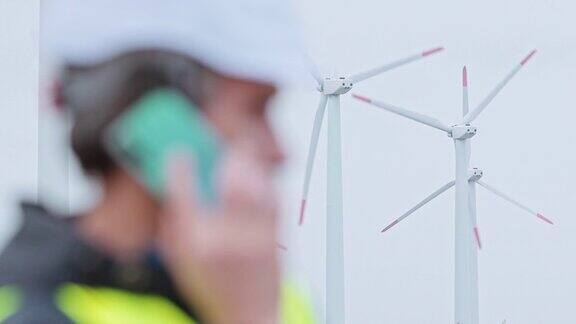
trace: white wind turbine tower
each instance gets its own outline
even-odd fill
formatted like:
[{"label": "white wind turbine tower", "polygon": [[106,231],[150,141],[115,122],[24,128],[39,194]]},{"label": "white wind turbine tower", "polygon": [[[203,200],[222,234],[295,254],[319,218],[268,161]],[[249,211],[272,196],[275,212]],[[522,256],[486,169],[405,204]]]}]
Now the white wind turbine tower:
[{"label": "white wind turbine tower", "polygon": [[534,55],[536,51],[534,50],[527,56],[504,78],[474,110],[470,111],[468,103],[468,80],[466,66],[463,70],[463,117],[458,124],[449,127],[437,119],[379,101],[374,100],[354,94],[355,98],[399,115],[446,132],[453,140],[455,145],[456,161],[455,180],[443,186],[382,230],[383,233],[387,231],[429,202],[452,187],[456,186],[455,251],[455,324],[479,324],[478,277],[477,250],[475,243],[481,249],[480,235],[477,227],[476,210],[476,184],[546,222],[553,225],[552,221],[515,200],[481,180],[483,172],[477,168],[470,169],[471,139],[477,132],[476,127],[470,125],[491,102],[506,85]]},{"label": "white wind turbine tower", "polygon": [[322,76],[316,67],[312,66],[311,73],[318,83],[318,90],[320,94],[320,102],[316,114],[312,132],[303,190],[300,212],[299,225],[303,224],[312,171],[320,133],[326,109],[328,110],[328,126],[327,137],[328,143],[327,156],[327,196],[326,261],[326,321],[330,324],[339,324],[345,322],[345,282],[344,259],[343,224],[341,134],[340,103],[340,96],[350,91],[355,84],[401,66],[424,58],[442,51],[443,47],[437,47],[399,60],[349,77],[336,75],[330,76]]}]

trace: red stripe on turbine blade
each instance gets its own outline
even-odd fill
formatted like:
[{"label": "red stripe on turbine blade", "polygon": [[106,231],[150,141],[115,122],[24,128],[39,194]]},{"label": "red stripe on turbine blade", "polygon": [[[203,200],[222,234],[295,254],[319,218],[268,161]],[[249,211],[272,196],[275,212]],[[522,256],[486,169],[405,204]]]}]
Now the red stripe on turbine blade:
[{"label": "red stripe on turbine blade", "polygon": [[381,233],[383,233],[387,231],[394,226],[399,223],[399,220],[396,220],[394,221],[381,231]]},{"label": "red stripe on turbine blade", "polygon": [[468,77],[467,68],[468,67],[464,66],[463,71],[463,77],[462,81],[463,83],[463,87],[468,87]]},{"label": "red stripe on turbine blade", "polygon": [[299,226],[302,226],[304,221],[304,217],[305,213],[307,200],[306,199],[302,199],[300,209]]},{"label": "red stripe on turbine blade", "polygon": [[474,233],[477,245],[480,250],[482,249],[482,245],[480,237],[479,229],[476,226],[474,229]]},{"label": "red stripe on turbine blade", "polygon": [[521,65],[525,65],[537,52],[537,50],[535,50],[531,51],[521,62]]},{"label": "red stripe on turbine blade", "polygon": [[359,101],[363,101],[367,103],[372,103],[372,99],[369,98],[361,95],[353,94],[352,96],[356,99],[361,100]]},{"label": "red stripe on turbine blade", "polygon": [[439,47],[432,49],[422,52],[421,56],[422,55],[424,57],[429,56],[435,54],[444,50],[444,47]]},{"label": "red stripe on turbine blade", "polygon": [[539,213],[538,212],[537,217],[549,224],[554,225],[554,223],[549,219],[543,215]]}]

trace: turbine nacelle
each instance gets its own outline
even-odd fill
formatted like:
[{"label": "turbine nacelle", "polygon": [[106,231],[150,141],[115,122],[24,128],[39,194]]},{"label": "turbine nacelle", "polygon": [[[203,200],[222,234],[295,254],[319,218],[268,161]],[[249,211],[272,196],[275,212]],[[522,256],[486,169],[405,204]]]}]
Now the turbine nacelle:
[{"label": "turbine nacelle", "polygon": [[340,95],[348,93],[353,87],[354,83],[349,78],[345,77],[327,77],[323,79],[323,82],[319,89],[320,92],[325,95]]},{"label": "turbine nacelle", "polygon": [[451,128],[450,134],[449,132],[448,136],[456,140],[465,140],[471,138],[477,134],[477,128],[473,126],[469,125],[456,125]]},{"label": "turbine nacelle", "polygon": [[477,168],[472,168],[474,169],[469,170],[469,182],[476,182],[482,178],[483,176],[483,171]]}]

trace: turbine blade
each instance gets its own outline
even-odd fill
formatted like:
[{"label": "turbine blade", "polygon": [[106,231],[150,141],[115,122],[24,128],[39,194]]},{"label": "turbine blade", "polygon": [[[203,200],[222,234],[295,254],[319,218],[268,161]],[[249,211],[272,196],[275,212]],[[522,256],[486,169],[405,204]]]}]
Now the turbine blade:
[{"label": "turbine blade", "polygon": [[361,73],[356,74],[350,77],[350,79],[353,83],[357,83],[368,79],[388,71],[399,67],[404,65],[424,58],[440,52],[444,50],[443,46],[428,50],[422,52],[393,62]]},{"label": "turbine blade", "polygon": [[307,198],[309,190],[312,172],[313,170],[315,157],[320,134],[327,104],[327,96],[321,95],[320,102],[316,114],[313,127],[306,168],[302,198],[300,210],[299,225],[303,225],[306,206]]},{"label": "turbine blade", "polygon": [[463,89],[463,116],[466,116],[469,112],[469,102],[468,81],[468,74],[466,66],[463,69],[462,79]]},{"label": "turbine blade", "polygon": [[474,234],[477,245],[479,250],[483,249],[482,248],[482,245],[480,233],[478,227],[474,227]]},{"label": "turbine blade", "polygon": [[554,225],[553,221],[541,214],[535,211],[507,195],[482,181],[477,181],[477,183],[489,191],[503,199],[514,205],[545,222],[551,225]]},{"label": "turbine blade", "polygon": [[317,82],[319,86],[322,86],[323,82],[323,78],[319,68],[318,67],[310,57],[306,55],[304,55],[304,61],[307,67],[309,72],[311,75]]},{"label": "turbine blade", "polygon": [[277,248],[283,251],[288,251],[287,247],[286,246],[282,244],[277,242],[276,244]]},{"label": "turbine blade", "polygon": [[387,231],[405,219],[419,209],[443,193],[451,188],[455,185],[455,181],[452,181],[447,184],[443,186],[427,197],[407,212],[395,220],[382,230],[381,233],[383,233]]},{"label": "turbine blade", "polygon": [[512,70],[501,82],[496,85],[496,86],[481,103],[480,105],[466,115],[463,120],[463,124],[468,124],[477,118],[483,111],[493,100],[509,82],[521,69],[522,67],[526,65],[529,60],[535,55],[537,51],[533,50],[516,66]]},{"label": "turbine blade", "polygon": [[476,244],[479,250],[482,250],[482,245],[480,233],[478,226],[477,216],[476,201],[476,183],[469,181],[469,200],[468,198],[469,206],[469,214],[471,218],[473,226],[473,233]]},{"label": "turbine blade", "polygon": [[451,129],[447,126],[437,119],[418,113],[399,107],[395,106],[379,101],[373,100],[369,98],[359,95],[354,94],[353,97],[359,100],[370,104],[396,114],[415,121],[424,124],[444,131],[450,133]]}]

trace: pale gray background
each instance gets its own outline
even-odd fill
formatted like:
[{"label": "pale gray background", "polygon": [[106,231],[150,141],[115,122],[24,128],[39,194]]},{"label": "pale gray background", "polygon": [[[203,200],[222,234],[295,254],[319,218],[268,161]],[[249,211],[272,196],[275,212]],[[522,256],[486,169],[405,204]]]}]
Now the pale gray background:
[{"label": "pale gray background", "polygon": [[0,0],[0,144],[0,246],[15,225],[12,216],[16,211],[15,200],[23,196],[36,199],[38,176],[38,100],[39,50],[38,39],[39,1],[30,1]]},{"label": "pale gray background", "polygon": [[[479,189],[478,212],[485,248],[480,254],[481,323],[499,323],[506,317],[511,324],[575,323],[574,302],[576,263],[572,258],[576,245],[576,221],[572,217],[572,204],[576,196],[574,167],[576,159],[572,121],[576,116],[576,38],[576,3],[569,0],[404,1],[344,0],[297,0],[298,9],[310,55],[329,71],[354,72],[441,44],[447,47],[447,52],[361,84],[354,91],[435,116],[450,124],[461,112],[460,70],[465,63],[469,66],[473,107],[531,48],[539,48],[539,54],[477,120],[479,135],[474,139],[473,164],[485,170],[485,180],[542,211],[558,223],[553,228]],[[453,177],[452,144],[444,134],[354,101],[347,96],[343,100],[343,126],[348,306],[348,323],[390,323],[406,324],[451,323],[453,311],[453,193],[445,194],[387,235],[379,235],[381,227]],[[51,127],[57,119],[45,109],[40,114],[40,128],[36,109],[38,74],[38,0],[0,0],[0,97],[2,116],[0,131],[0,211],[0,234],[8,231],[14,193],[26,192],[34,198],[38,184],[41,196],[62,208],[75,209],[90,200],[73,164],[60,158],[62,132]],[[310,195],[308,221],[304,229],[296,226],[302,179],[312,120],[317,104],[317,94],[311,90],[284,92],[276,102],[274,118],[291,159],[281,175],[285,222],[286,264],[290,274],[310,283],[319,304],[323,300],[323,236],[325,189],[325,141],[321,142]],[[42,162],[38,167],[38,132]]]}]

